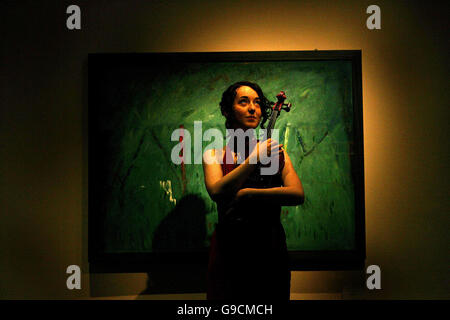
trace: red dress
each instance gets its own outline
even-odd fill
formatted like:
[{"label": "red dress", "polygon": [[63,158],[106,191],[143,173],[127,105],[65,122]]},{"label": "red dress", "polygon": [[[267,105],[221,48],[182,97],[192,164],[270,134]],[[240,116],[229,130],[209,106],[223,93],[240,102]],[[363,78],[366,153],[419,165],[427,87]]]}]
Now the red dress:
[{"label": "red dress", "polygon": [[[245,218],[229,219],[225,216],[225,212],[228,208],[226,203],[217,203],[219,220],[211,240],[210,254],[207,279],[208,280],[207,293],[207,300],[226,299],[271,299],[289,300],[290,290],[290,271],[288,254],[284,229],[280,221],[281,206],[268,204],[253,203],[235,208],[235,216]],[[281,174],[284,164],[284,155],[281,153],[278,173],[273,176],[270,187],[277,187],[282,186]],[[225,159],[230,150],[227,145],[222,168],[224,176],[236,168],[237,164],[226,164]],[[241,188],[261,188],[261,181],[249,178]]]}]

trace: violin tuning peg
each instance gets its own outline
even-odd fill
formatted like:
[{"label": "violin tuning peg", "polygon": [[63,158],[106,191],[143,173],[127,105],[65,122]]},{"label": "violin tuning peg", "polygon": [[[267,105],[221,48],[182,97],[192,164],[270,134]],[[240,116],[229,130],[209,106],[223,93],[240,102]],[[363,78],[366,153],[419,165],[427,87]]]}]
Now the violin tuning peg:
[{"label": "violin tuning peg", "polygon": [[290,103],[286,105],[286,107],[282,108],[287,112],[289,112],[291,108],[292,104],[291,106],[291,103]]}]

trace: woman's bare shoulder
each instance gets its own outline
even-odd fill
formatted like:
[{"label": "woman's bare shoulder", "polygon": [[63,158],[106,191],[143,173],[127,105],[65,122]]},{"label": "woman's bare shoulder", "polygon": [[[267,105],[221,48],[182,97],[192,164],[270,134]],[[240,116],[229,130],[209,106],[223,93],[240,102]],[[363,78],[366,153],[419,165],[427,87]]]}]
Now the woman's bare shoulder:
[{"label": "woman's bare shoulder", "polygon": [[225,147],[221,149],[209,149],[204,152],[203,157],[204,162],[205,162],[208,164],[216,163],[220,164],[223,157],[225,151]]}]

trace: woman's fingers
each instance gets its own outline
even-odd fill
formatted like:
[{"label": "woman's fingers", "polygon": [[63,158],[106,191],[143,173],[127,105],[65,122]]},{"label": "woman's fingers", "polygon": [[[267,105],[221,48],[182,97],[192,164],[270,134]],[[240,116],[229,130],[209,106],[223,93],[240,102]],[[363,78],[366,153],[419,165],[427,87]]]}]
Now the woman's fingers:
[{"label": "woman's fingers", "polygon": [[278,149],[283,147],[283,144],[275,144],[277,145],[272,145],[271,147],[271,151],[272,150]]},{"label": "woman's fingers", "polygon": [[275,144],[270,145],[272,146],[268,146],[267,151],[266,155],[267,153],[268,157],[269,155],[270,157],[273,152],[281,151],[282,153],[282,149],[284,145],[283,144],[279,144],[277,143]]},{"label": "woman's fingers", "polygon": [[257,147],[258,162],[261,157],[269,156],[269,158],[272,154],[272,152],[277,152],[277,150],[279,155],[282,152],[283,144],[279,144],[278,141],[275,140],[271,138],[268,139],[262,142],[258,142]]}]

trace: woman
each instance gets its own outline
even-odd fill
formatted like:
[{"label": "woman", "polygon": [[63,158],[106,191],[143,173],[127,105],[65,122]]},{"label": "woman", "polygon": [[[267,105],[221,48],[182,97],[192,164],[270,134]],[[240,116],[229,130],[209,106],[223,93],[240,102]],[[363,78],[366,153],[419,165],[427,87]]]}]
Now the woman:
[{"label": "woman", "polygon": [[[235,148],[231,149],[229,144],[221,150],[209,150],[204,153],[203,164],[206,188],[210,196],[217,204],[219,220],[211,241],[210,258],[208,272],[208,299],[246,298],[281,299],[289,299],[290,285],[290,274],[284,229],[280,221],[281,206],[298,205],[304,203],[304,191],[300,180],[295,171],[287,153],[277,141],[270,139],[264,141],[246,142],[245,161],[237,163],[238,154]],[[254,129],[261,123],[267,120],[270,106],[261,89],[257,84],[245,81],[241,81],[230,86],[223,94],[220,105],[222,114],[226,117],[226,129]],[[257,174],[262,156],[267,153],[279,152],[279,171],[272,177],[270,186],[262,185],[259,179],[254,178]],[[230,156],[234,161],[229,163]]]}]

